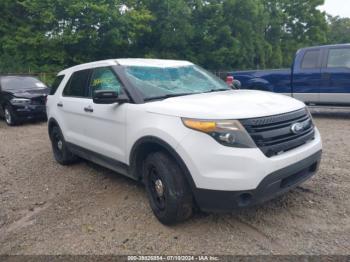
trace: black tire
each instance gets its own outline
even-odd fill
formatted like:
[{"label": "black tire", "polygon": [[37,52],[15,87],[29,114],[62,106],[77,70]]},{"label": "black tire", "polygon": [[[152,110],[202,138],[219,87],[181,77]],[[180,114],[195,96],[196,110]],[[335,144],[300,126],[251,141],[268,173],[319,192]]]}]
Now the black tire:
[{"label": "black tire", "polygon": [[8,126],[14,126],[18,124],[18,120],[11,107],[12,106],[6,105],[3,110],[4,112],[4,117],[5,121]]},{"label": "black tire", "polygon": [[166,225],[171,225],[186,220],[191,217],[193,210],[193,198],[188,184],[180,167],[173,159],[163,152],[156,152],[149,155],[143,163],[143,177],[151,208],[152,208],[153,212],[160,222]]},{"label": "black tire", "polygon": [[69,150],[66,143],[61,131],[59,127],[56,126],[51,129],[50,134],[50,138],[51,140],[54,157],[57,162],[62,165],[68,165],[76,162],[78,158],[72,153]]}]

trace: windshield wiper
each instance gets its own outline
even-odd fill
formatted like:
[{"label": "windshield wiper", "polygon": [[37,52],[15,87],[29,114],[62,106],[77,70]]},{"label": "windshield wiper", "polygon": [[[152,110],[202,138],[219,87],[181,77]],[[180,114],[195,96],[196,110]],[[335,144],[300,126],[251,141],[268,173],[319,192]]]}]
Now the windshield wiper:
[{"label": "windshield wiper", "polygon": [[144,101],[148,101],[164,99],[169,98],[182,96],[198,94],[207,93],[223,91],[228,91],[231,89],[220,88],[222,89],[212,89],[208,91],[204,92],[192,93],[183,93],[169,94],[161,96],[157,96],[153,97],[145,98]]},{"label": "windshield wiper", "polygon": [[158,100],[163,99],[175,97],[190,95],[194,94],[196,93],[178,93],[176,94],[169,94],[161,96],[157,96],[153,97],[145,98],[144,101]]}]

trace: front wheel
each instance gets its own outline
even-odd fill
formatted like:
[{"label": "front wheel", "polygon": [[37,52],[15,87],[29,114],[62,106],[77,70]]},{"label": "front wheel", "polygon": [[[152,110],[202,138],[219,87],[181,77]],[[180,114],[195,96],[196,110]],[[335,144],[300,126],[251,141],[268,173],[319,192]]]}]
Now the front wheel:
[{"label": "front wheel", "polygon": [[193,200],[191,192],[183,173],[180,167],[173,159],[163,152],[156,152],[148,156],[145,161],[143,167],[143,177],[149,200],[153,212],[160,222],[166,225],[174,224],[185,220],[191,217],[193,208]]},{"label": "front wheel", "polygon": [[77,158],[73,153],[71,153],[67,146],[66,142],[59,127],[55,126],[56,127],[53,127],[50,133],[50,137],[55,160],[62,165],[67,165],[76,162]]},{"label": "front wheel", "polygon": [[7,105],[7,106],[4,107],[4,115],[6,124],[10,126],[13,126],[17,124],[17,119],[11,107]]}]

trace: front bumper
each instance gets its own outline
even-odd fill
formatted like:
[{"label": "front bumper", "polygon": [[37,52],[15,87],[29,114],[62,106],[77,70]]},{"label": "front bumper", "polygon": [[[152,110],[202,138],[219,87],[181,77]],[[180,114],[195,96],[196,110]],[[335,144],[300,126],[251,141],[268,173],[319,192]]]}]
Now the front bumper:
[{"label": "front bumper", "polygon": [[15,114],[18,119],[35,119],[46,118],[46,106],[44,105],[28,105],[22,106],[16,105],[12,105],[13,110]]},{"label": "front bumper", "polygon": [[241,207],[247,207],[256,205],[272,199],[296,187],[313,176],[317,172],[321,159],[322,150],[299,162],[272,173],[264,178],[257,188],[253,190],[241,191],[224,191],[200,189],[194,189],[194,196],[199,207],[204,211],[226,211]]},{"label": "front bumper", "polygon": [[195,188],[224,191],[239,191],[252,190],[256,189],[265,177],[275,172],[284,168],[300,162],[312,155],[322,150],[322,144],[319,132],[315,127],[315,138],[307,143],[294,149],[279,155],[267,158],[259,148],[235,148],[223,146],[206,134],[194,131],[189,131],[188,135],[178,144],[176,150],[183,160],[191,176]]},{"label": "front bumper", "polygon": [[189,182],[191,186],[196,201],[202,210],[229,210],[237,207],[254,205],[266,201],[291,189],[314,175],[320,162],[322,147],[321,137],[319,131],[315,127],[315,138],[303,145],[279,155],[267,158],[259,148],[235,148],[223,146],[206,134],[194,131],[189,131],[188,135],[179,143],[176,149],[184,162],[190,174]]}]

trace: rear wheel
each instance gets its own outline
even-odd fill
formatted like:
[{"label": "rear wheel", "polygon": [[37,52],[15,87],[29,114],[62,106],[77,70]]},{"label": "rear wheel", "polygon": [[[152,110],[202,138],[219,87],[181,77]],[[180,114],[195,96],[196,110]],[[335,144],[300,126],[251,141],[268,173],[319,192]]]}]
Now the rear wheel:
[{"label": "rear wheel", "polygon": [[6,124],[10,126],[13,126],[17,124],[17,119],[11,107],[7,105],[4,108],[4,116]]},{"label": "rear wheel", "polygon": [[68,148],[61,131],[59,127],[55,126],[56,127],[53,127],[50,133],[50,137],[53,151],[56,161],[62,165],[67,165],[73,163],[77,161],[77,157],[72,153],[70,151]]},{"label": "rear wheel", "polygon": [[149,200],[153,212],[160,222],[166,225],[174,224],[185,220],[191,217],[193,208],[193,200],[191,192],[186,180],[178,164],[173,159],[163,152],[156,152],[148,156],[145,161],[143,167],[143,177]]}]

